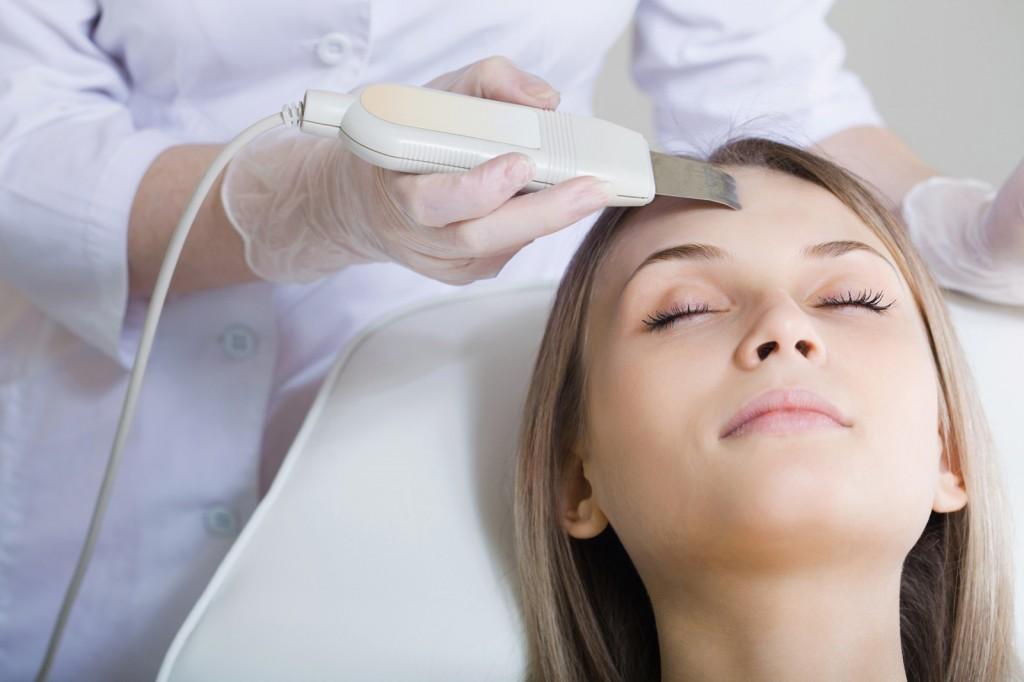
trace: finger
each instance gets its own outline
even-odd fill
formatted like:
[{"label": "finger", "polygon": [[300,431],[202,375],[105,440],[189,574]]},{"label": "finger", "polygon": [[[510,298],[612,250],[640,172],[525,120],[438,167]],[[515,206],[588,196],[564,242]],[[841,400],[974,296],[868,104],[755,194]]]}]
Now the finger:
[{"label": "finger", "polygon": [[593,177],[585,176],[563,182],[544,190],[511,199],[500,208],[484,217],[449,226],[455,233],[455,243],[459,250],[480,257],[521,248],[531,241],[573,224],[607,205],[611,192],[610,183]]},{"label": "finger", "polygon": [[484,216],[496,210],[532,180],[535,170],[531,158],[521,153],[507,153],[485,162],[468,171],[456,173],[397,174],[391,178],[389,191],[407,214],[420,225],[439,227]]},{"label": "finger", "polygon": [[484,258],[469,258],[453,259],[441,262],[435,265],[430,276],[447,284],[456,285],[465,285],[476,281],[495,278],[517,251],[514,250],[506,253]]},{"label": "finger", "polygon": [[501,56],[494,56],[479,61],[466,67],[442,76],[430,82],[428,86],[468,95],[542,108],[553,109],[557,107],[560,101],[560,95],[549,83],[537,76],[520,69],[508,58]]},{"label": "finger", "polygon": [[445,258],[431,255],[413,250],[405,252],[396,260],[400,265],[420,274],[440,282],[451,285],[463,285],[482,279],[488,279],[496,276],[515,252],[511,252],[481,259],[470,257]]}]

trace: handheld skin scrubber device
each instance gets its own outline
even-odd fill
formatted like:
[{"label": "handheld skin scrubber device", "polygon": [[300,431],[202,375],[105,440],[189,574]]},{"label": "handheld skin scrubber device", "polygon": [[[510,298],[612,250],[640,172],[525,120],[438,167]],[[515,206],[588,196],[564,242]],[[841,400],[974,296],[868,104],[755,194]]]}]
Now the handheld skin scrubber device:
[{"label": "handheld skin scrubber device", "polygon": [[644,137],[633,130],[596,118],[574,115],[414,86],[382,84],[369,86],[354,95],[318,90],[307,91],[302,107],[300,129],[314,134],[341,139],[352,152],[369,163],[392,170],[416,173],[465,171],[496,156],[513,151],[531,156],[536,168],[535,178],[523,189],[528,193],[581,175],[597,176],[612,183],[612,206],[640,206],[651,202],[657,194],[710,201],[740,209],[732,177],[705,162],[651,152]]},{"label": "handheld skin scrubber device", "polygon": [[258,135],[279,125],[299,126],[304,132],[336,138],[364,161],[386,168],[411,173],[460,172],[507,152],[529,154],[536,166],[536,177],[523,191],[536,191],[577,176],[592,175],[611,182],[614,195],[608,205],[635,206],[648,204],[659,194],[714,202],[739,209],[733,178],[716,167],[700,161],[653,153],[641,134],[606,121],[411,86],[375,84],[351,95],[309,89],[302,104],[285,104],[281,112],[258,121],[230,141],[216,157],[200,181],[171,236],[150,301],[119,422],[84,543],[63,600],[36,681],[45,682],[52,667],[65,625],[92,557],[132,419],[158,323],[174,271],[188,233],[202,203],[218,176],[238,150]]}]

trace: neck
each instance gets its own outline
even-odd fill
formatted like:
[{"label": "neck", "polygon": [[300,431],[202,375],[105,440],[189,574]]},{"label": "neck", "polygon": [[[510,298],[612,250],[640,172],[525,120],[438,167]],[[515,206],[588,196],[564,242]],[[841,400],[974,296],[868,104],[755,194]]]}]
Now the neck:
[{"label": "neck", "polygon": [[796,574],[757,575],[720,573],[712,576],[702,575],[698,582],[651,591],[661,654],[662,682],[733,681],[739,682],[855,680],[866,682],[906,682],[901,646],[899,608],[900,571],[871,576],[862,571],[837,572],[834,566]]}]

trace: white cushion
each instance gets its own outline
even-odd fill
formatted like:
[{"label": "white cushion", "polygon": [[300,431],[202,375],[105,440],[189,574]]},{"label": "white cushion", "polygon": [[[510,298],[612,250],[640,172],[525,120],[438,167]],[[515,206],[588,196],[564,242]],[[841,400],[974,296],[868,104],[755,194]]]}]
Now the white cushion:
[{"label": "white cushion", "polygon": [[[544,284],[445,297],[393,315],[365,331],[337,361],[275,481],[178,634],[165,659],[158,681],[323,679],[443,681],[521,680],[525,671],[525,649],[517,607],[511,541],[511,500],[514,449],[522,403],[555,287]],[[1024,311],[995,307],[952,294],[947,297],[990,416],[1011,493],[1024,483],[1024,416],[1019,395],[1024,377]],[[1024,504],[1014,495],[1017,517]]]}]

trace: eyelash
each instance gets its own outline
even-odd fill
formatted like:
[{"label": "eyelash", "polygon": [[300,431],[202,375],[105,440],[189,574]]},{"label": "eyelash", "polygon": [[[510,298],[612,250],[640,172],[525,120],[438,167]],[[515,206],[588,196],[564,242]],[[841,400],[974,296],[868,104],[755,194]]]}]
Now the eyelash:
[{"label": "eyelash", "polygon": [[[884,305],[879,304],[885,292],[880,291],[862,290],[855,298],[852,292],[847,292],[846,297],[823,297],[818,307],[841,307],[849,305],[864,307],[880,314],[884,313],[895,301],[892,301]],[[692,308],[688,303],[684,310],[675,305],[670,309],[653,314],[643,321],[650,331],[657,331],[667,326],[678,319],[709,312],[709,305],[705,304]]]}]

